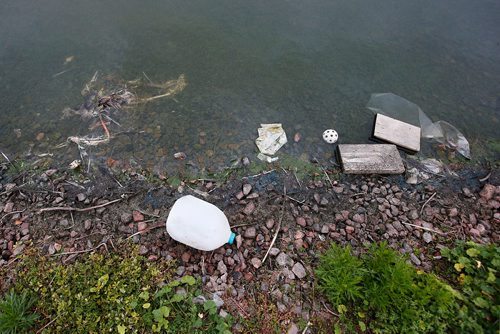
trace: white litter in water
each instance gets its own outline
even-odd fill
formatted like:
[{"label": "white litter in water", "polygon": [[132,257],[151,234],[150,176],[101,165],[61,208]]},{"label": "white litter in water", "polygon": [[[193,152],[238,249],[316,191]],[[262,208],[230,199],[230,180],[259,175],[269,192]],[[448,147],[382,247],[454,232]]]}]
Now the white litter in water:
[{"label": "white litter in water", "polygon": [[330,144],[337,142],[338,138],[338,133],[334,130],[332,129],[328,129],[324,131],[322,136],[324,141]]}]

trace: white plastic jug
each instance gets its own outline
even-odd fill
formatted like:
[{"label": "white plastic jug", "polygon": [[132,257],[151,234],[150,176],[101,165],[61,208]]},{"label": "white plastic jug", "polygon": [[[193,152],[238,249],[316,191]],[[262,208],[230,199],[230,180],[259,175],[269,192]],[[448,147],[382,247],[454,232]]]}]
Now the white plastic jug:
[{"label": "white plastic jug", "polygon": [[229,224],[227,219],[223,212],[215,206],[207,202],[190,195],[179,198],[174,204],[166,222],[167,233],[175,240],[194,248],[205,251],[210,251],[218,248],[227,243],[232,244],[236,235],[231,232]]}]

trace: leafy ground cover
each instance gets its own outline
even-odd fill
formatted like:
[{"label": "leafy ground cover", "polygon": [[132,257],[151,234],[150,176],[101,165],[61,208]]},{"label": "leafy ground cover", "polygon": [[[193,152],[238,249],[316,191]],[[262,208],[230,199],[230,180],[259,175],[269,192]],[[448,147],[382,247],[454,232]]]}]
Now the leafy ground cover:
[{"label": "leafy ground cover", "polygon": [[[178,333],[227,333],[230,326],[230,317],[224,318],[218,315],[217,307],[214,301],[202,298],[199,283],[194,277],[188,275],[176,280],[171,279],[171,266],[167,263],[151,263],[134,251],[111,255],[93,254],[81,261],[66,265],[39,255],[35,252],[27,253],[21,262],[19,275],[15,290],[22,296],[29,292],[38,296],[34,303],[37,313],[41,315],[40,320],[36,325],[40,327],[51,324],[44,329],[44,333],[143,333],[147,332]],[[32,323],[34,316],[18,312],[19,316]],[[4,303],[8,301],[8,294]]]},{"label": "leafy ground cover", "polygon": [[385,243],[371,245],[364,254],[357,256],[353,255],[350,247],[342,247],[333,243],[327,252],[323,254],[316,272],[318,286],[332,304],[336,306],[342,323],[336,325],[336,332],[363,332],[368,331],[376,333],[493,333],[498,325],[498,259],[499,246],[480,246],[472,243],[460,244],[455,248],[444,252],[445,256],[456,262],[455,268],[459,273],[460,286],[455,289],[434,275],[425,273],[406,263],[405,259],[385,244]]}]

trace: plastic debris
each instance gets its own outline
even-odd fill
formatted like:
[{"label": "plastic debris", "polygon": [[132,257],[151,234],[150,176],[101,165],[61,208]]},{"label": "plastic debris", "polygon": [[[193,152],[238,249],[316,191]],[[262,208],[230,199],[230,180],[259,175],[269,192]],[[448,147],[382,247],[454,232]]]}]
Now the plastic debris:
[{"label": "plastic debris", "polygon": [[404,122],[417,126],[421,128],[421,138],[432,139],[452,149],[456,150],[466,158],[470,160],[470,150],[468,140],[454,126],[444,121],[440,121],[434,122],[423,112],[419,106],[399,96],[392,93],[377,93],[371,95],[367,108],[375,113],[379,113]]},{"label": "plastic debris", "polygon": [[166,222],[167,233],[175,240],[194,248],[205,251],[211,251],[220,247],[227,243],[232,244],[235,238],[235,234],[231,232],[228,220],[224,213],[218,208],[212,204],[190,195],[188,195],[178,199],[174,204],[170,212]]},{"label": "plastic debris", "polygon": [[257,156],[258,159],[262,161],[264,161],[270,163],[280,160],[279,159],[278,157],[271,157],[266,155],[262,153],[259,153]]},{"label": "plastic debris", "polygon": [[408,166],[407,173],[407,178],[406,182],[409,184],[418,184],[422,182],[430,179],[435,176],[452,176],[457,177],[458,175],[454,172],[448,169],[442,162],[432,158],[428,159],[421,160],[415,159],[408,159],[406,162]]},{"label": "plastic debris", "polygon": [[324,141],[327,143],[332,144],[338,141],[338,134],[335,130],[331,129],[328,129],[324,131],[322,136]]},{"label": "plastic debris", "polygon": [[258,129],[259,136],[255,142],[259,150],[262,154],[269,155],[274,155],[283,145],[287,143],[287,139],[286,134],[282,127],[282,124],[276,123],[271,124],[261,124],[261,128]]}]

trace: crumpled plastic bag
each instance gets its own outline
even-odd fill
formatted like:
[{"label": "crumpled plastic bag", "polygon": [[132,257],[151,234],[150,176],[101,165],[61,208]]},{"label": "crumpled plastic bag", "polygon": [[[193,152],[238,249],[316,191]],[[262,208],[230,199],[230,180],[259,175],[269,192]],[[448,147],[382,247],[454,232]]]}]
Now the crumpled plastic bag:
[{"label": "crumpled plastic bag", "polygon": [[266,155],[274,155],[283,145],[287,143],[287,139],[286,134],[281,125],[283,124],[275,123],[273,124],[261,124],[261,128],[258,129],[259,136],[255,142],[260,152]]},{"label": "crumpled plastic bag", "polygon": [[470,149],[468,141],[463,134],[450,124],[444,121],[440,121],[434,122],[423,112],[419,106],[399,96],[392,93],[377,93],[371,95],[369,102],[368,100],[367,108],[375,113],[379,113],[398,120],[417,126],[421,127],[421,138],[432,139],[445,145],[450,148],[455,149],[466,158],[470,160]]},{"label": "crumpled plastic bag", "polygon": [[414,159],[408,159],[406,162],[408,167],[406,172],[407,176],[406,182],[409,184],[418,184],[424,181],[428,180],[434,176],[457,176],[457,174],[447,168],[442,162],[432,158],[422,160]]}]

